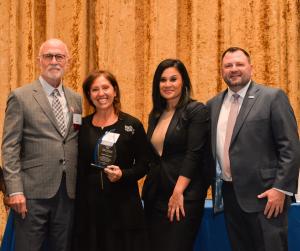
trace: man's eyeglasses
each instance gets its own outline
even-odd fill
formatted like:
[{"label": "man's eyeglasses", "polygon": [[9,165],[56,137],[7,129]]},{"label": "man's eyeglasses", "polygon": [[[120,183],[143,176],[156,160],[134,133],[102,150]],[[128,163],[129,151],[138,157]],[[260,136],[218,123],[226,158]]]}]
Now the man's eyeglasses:
[{"label": "man's eyeglasses", "polygon": [[55,57],[55,60],[58,62],[64,62],[66,58],[66,55],[60,54],[52,54],[48,53],[50,54],[45,54],[41,55],[44,60],[48,62],[50,62],[54,59],[52,58]]}]

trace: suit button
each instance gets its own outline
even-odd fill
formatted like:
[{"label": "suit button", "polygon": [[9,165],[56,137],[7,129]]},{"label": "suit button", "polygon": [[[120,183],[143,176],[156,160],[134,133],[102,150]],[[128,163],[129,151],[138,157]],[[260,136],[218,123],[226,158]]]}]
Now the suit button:
[{"label": "suit button", "polygon": [[64,139],[62,143],[65,144],[66,142]]}]

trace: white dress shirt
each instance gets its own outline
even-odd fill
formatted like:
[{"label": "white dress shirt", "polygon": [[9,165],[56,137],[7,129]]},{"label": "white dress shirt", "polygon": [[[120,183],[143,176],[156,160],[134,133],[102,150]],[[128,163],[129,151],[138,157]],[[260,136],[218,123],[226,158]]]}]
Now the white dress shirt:
[{"label": "white dress shirt", "polygon": [[[228,88],[227,94],[225,95],[222,106],[220,112],[217,127],[217,139],[216,150],[218,162],[220,166],[221,169],[223,169],[224,153],[224,146],[225,138],[227,127],[228,118],[232,101],[230,100],[233,99],[232,95],[235,94],[233,91]],[[238,95],[239,93],[238,105],[239,103],[239,111],[240,109],[242,104],[245,96],[250,84],[251,80],[250,80],[247,85],[237,92]],[[232,181],[232,177],[228,177],[224,175],[224,172],[222,172],[222,179],[226,181]]]},{"label": "white dress shirt", "polygon": [[[64,121],[67,129],[67,127],[69,122],[70,116],[66,98],[64,92],[62,85],[62,83],[55,89],[57,89],[60,95],[58,98],[62,106],[64,117]],[[45,92],[47,97],[50,104],[50,106],[52,106],[53,98],[52,93],[55,88],[44,80],[42,76],[41,77],[40,75],[39,80]]]}]

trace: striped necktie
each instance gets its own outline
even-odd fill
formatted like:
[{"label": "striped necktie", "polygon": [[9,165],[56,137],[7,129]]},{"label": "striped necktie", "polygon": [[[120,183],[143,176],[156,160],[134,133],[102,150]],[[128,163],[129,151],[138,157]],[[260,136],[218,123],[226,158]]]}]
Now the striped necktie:
[{"label": "striped necktie", "polygon": [[61,103],[58,97],[60,96],[58,89],[54,89],[52,93],[51,94],[53,98],[52,104],[52,108],[58,124],[60,131],[63,136],[65,135],[66,131],[65,121],[62,107]]}]

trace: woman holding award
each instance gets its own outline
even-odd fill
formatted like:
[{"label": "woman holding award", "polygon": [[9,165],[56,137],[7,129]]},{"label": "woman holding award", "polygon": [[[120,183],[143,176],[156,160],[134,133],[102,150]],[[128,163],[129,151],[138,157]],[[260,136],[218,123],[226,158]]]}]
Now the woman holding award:
[{"label": "woman holding award", "polygon": [[191,84],[186,68],[180,60],[168,59],[161,62],[156,69],[153,81],[152,92],[153,107],[149,117],[148,135],[153,147],[152,161],[150,163],[150,169],[143,187],[143,197],[151,246],[150,250],[159,251],[192,251],[194,242],[200,225],[207,189],[210,182],[209,154],[209,115],[206,106],[191,99]]},{"label": "woman holding award", "polygon": [[148,147],[146,135],[142,124],[139,120],[120,110],[120,92],[116,78],[108,71],[97,71],[90,74],[83,83],[83,92],[90,105],[94,107],[95,112],[84,118],[79,135],[79,157],[77,191],[75,207],[74,245],[73,250],[102,251],[135,251],[146,250],[146,238],[143,208],[139,194],[137,181],[145,175],[147,169]]}]

